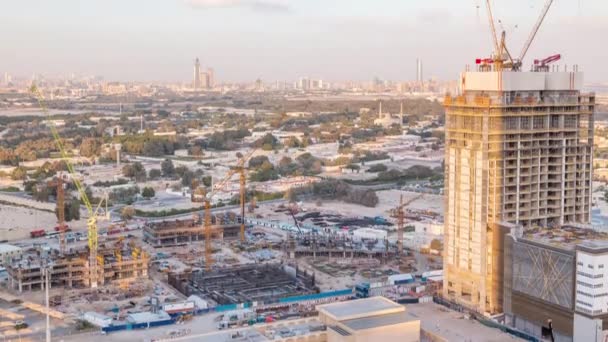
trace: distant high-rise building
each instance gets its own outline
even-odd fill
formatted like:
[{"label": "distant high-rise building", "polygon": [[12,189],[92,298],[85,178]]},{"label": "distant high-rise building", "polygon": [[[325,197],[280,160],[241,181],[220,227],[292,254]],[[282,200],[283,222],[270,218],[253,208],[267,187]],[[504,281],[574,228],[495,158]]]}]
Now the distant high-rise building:
[{"label": "distant high-rise building", "polygon": [[304,90],[305,91],[310,90],[311,86],[311,80],[307,77],[301,77],[298,82],[298,86],[296,87],[300,90]]},{"label": "distant high-rise building", "polygon": [[525,230],[537,227],[551,227],[571,223],[586,223],[590,222],[593,155],[593,122],[594,96],[582,94],[583,76],[581,72],[550,72],[543,70],[529,72],[497,71],[490,66],[484,70],[461,73],[458,97],[445,97],[446,120],[445,191],[447,199],[445,216],[444,249],[444,296],[459,303],[482,312],[497,313],[502,311],[503,295],[503,268],[503,241],[498,223],[510,223],[520,226]]},{"label": "distant high-rise building", "polygon": [[195,90],[208,89],[215,87],[215,76],[213,68],[207,68],[205,72],[202,70],[200,62],[198,58],[196,58],[194,66],[194,74],[193,87]]},{"label": "distant high-rise building", "polygon": [[423,68],[421,59],[417,58],[416,80],[418,83],[422,83],[424,79],[423,78]]},{"label": "distant high-rise building", "polygon": [[194,68],[194,72],[193,87],[195,90],[201,89],[201,68],[199,58],[198,60],[198,56],[195,60]]},{"label": "distant high-rise building", "polygon": [[215,85],[215,80],[214,69],[212,68],[207,68],[207,88],[213,88]]}]

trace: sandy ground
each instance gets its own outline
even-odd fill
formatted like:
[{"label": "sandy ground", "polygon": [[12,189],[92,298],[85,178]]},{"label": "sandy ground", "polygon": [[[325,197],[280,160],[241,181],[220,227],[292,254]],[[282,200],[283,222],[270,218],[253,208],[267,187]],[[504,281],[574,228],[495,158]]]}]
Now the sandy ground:
[{"label": "sandy ground", "polygon": [[[50,212],[8,205],[0,204],[0,240],[15,240],[29,238],[29,231],[40,229],[51,230],[56,226],[57,220],[55,214]],[[76,228],[84,228],[87,223],[83,220],[75,222],[70,222],[69,225]]]},{"label": "sandy ground", "polygon": [[317,207],[317,201],[303,201],[303,208],[309,211],[321,211],[329,213],[338,213],[347,216],[361,217],[362,216],[383,216],[388,217],[390,210],[398,206],[400,201],[400,196],[403,195],[403,201],[406,202],[416,199],[404,208],[417,209],[423,209],[428,210],[442,214],[444,211],[444,201],[442,196],[426,194],[420,198],[418,193],[398,190],[383,190],[376,193],[380,201],[376,207],[367,207],[360,205],[348,203],[340,201],[321,201],[321,206]]}]

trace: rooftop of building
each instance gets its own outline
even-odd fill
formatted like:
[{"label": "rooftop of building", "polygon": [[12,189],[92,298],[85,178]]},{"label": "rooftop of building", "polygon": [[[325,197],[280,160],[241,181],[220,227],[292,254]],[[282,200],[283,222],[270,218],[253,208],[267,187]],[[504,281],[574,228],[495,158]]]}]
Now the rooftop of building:
[{"label": "rooftop of building", "polygon": [[342,324],[350,329],[355,330],[364,330],[399,324],[407,322],[416,320],[408,315],[405,311],[401,311],[403,312],[399,312],[375,316],[358,318],[354,319],[346,320],[341,322]]},{"label": "rooftop of building", "polygon": [[351,321],[354,326],[365,326],[365,324],[371,324],[363,321],[355,322],[361,319],[370,319],[379,316],[384,316],[390,314],[401,313],[405,313],[405,307],[386,298],[377,296],[363,299],[328,304],[317,306],[317,310],[324,313],[338,321]]},{"label": "rooftop of building", "polygon": [[127,320],[134,323],[142,323],[162,321],[170,319],[170,317],[167,313],[163,311],[159,311],[158,313],[148,312],[141,312],[131,313],[127,316]]},{"label": "rooftop of building", "polygon": [[601,231],[594,229],[590,226],[574,224],[569,224],[558,227],[551,228],[543,227],[536,227],[524,230],[522,238],[533,242],[543,244],[562,249],[573,251],[578,247],[596,248],[608,248],[608,232]]},{"label": "rooftop of building", "polygon": [[0,244],[0,254],[8,253],[13,252],[21,251],[22,249],[23,248],[14,245],[8,244]]},{"label": "rooftop of building", "polygon": [[547,90],[582,90],[584,73],[576,71],[569,72],[561,71],[538,72],[534,71],[526,72],[502,70],[504,71],[472,71],[461,73],[461,87],[466,90],[491,91],[524,91]]}]

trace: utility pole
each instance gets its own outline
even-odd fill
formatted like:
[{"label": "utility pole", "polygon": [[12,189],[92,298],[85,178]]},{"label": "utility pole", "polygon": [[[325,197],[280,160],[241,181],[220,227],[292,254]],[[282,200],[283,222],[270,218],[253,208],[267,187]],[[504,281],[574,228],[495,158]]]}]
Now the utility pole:
[{"label": "utility pole", "polygon": [[51,342],[50,320],[49,311],[50,311],[49,304],[49,288],[50,284],[49,277],[50,273],[49,266],[45,265],[44,269],[45,279],[45,288],[46,310],[46,342]]}]

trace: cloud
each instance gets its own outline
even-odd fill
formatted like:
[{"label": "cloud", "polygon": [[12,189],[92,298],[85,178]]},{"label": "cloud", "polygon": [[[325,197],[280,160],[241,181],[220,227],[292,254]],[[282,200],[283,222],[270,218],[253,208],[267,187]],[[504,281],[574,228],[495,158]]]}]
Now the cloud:
[{"label": "cloud", "polygon": [[215,8],[246,8],[257,11],[268,12],[285,12],[290,10],[289,1],[287,0],[185,0],[189,5],[195,8],[202,8],[206,9]]}]

